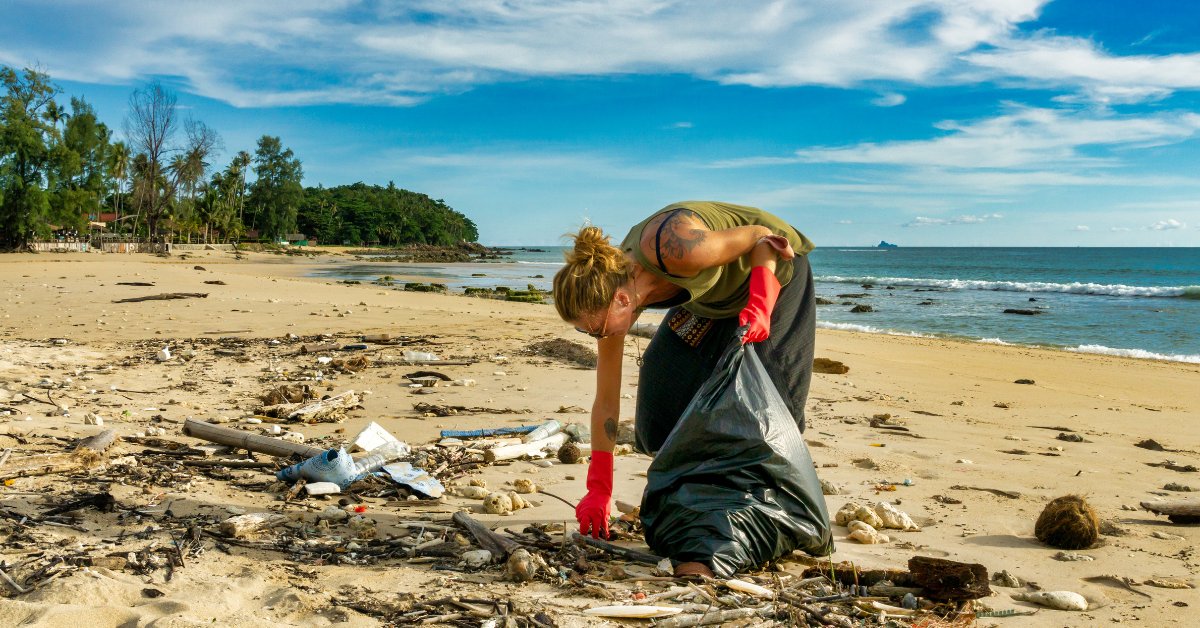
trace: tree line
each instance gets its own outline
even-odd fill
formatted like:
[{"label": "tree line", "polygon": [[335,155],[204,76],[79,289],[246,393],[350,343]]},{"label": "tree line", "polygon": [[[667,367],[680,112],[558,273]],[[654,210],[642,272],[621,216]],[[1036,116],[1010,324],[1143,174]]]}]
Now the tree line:
[{"label": "tree line", "polygon": [[475,223],[440,200],[393,186],[353,185],[303,188],[303,164],[278,136],[262,135],[253,152],[237,151],[226,166],[214,165],[225,148],[217,131],[193,117],[181,118],[176,95],[156,82],[132,92],[119,140],[83,98],[69,98],[69,108],[60,103],[61,90],[40,70],[0,67],[0,219],[0,249],[21,249],[31,241],[52,238],[55,232],[87,234],[90,220],[108,214],[108,230],[154,241],[235,242],[254,234],[266,242],[277,242],[298,230],[319,242],[356,245],[422,243],[450,245],[479,238]]}]

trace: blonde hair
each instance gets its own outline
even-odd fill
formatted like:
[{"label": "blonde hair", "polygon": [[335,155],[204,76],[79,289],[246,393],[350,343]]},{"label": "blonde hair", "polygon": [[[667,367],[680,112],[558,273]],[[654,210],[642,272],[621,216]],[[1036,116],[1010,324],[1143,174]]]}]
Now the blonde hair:
[{"label": "blonde hair", "polygon": [[554,305],[564,321],[574,321],[585,315],[608,307],[618,287],[627,282],[630,275],[630,263],[618,247],[613,246],[600,228],[593,226],[585,226],[576,234],[567,234],[574,242],[574,247],[564,254],[566,265],[556,273],[553,282]]}]

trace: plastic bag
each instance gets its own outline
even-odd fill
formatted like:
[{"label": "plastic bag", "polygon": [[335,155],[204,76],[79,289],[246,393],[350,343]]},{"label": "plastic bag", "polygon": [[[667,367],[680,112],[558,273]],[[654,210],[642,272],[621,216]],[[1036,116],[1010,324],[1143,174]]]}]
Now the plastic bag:
[{"label": "plastic bag", "polygon": [[657,553],[679,562],[695,561],[708,564],[718,577],[727,577],[799,549],[818,557],[833,553],[831,523],[809,451],[792,416],[751,345],[742,346],[736,337],[709,379],[700,388],[650,466],[640,513],[648,545]]}]

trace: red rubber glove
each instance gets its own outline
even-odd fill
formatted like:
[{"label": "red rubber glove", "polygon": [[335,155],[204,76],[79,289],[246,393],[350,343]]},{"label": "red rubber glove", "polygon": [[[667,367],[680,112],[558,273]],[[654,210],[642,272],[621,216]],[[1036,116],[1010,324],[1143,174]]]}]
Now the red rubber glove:
[{"label": "red rubber glove", "polygon": [[580,524],[580,534],[607,539],[609,534],[609,519],[613,489],[614,459],[612,452],[593,451],[589,467],[586,484],[588,492],[576,507],[576,517]]},{"label": "red rubber glove", "polygon": [[764,266],[754,266],[751,271],[748,303],[739,316],[739,324],[743,326],[749,326],[742,339],[743,344],[762,341],[769,337],[771,314],[776,303],[781,286],[775,275]]}]

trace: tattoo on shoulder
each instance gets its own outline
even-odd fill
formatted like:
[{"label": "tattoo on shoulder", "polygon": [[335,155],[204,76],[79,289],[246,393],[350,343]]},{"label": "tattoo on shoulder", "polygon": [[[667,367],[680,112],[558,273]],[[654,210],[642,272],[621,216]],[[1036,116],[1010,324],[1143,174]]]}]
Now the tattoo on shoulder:
[{"label": "tattoo on shoulder", "polygon": [[686,254],[704,241],[707,233],[705,229],[695,227],[696,222],[700,222],[699,215],[689,210],[681,210],[669,216],[664,228],[660,249],[664,259],[682,260]]},{"label": "tattoo on shoulder", "polygon": [[604,424],[605,432],[609,439],[615,442],[618,434],[618,428],[617,421],[612,417],[606,419]]}]

